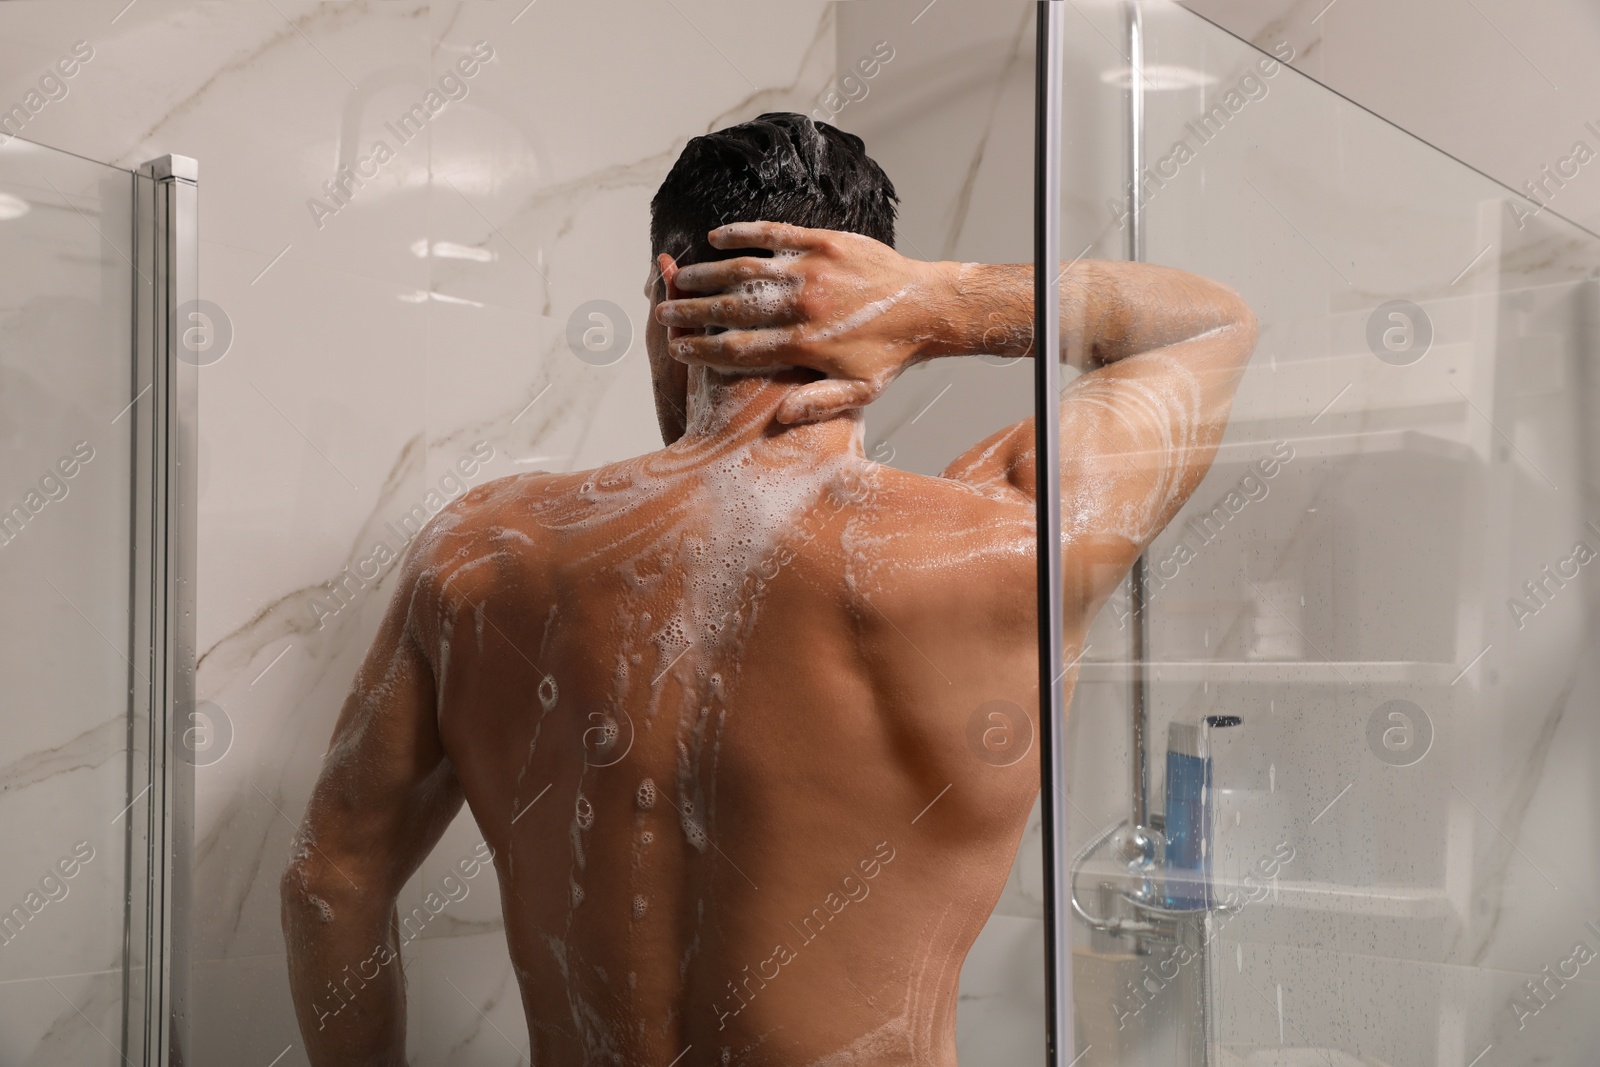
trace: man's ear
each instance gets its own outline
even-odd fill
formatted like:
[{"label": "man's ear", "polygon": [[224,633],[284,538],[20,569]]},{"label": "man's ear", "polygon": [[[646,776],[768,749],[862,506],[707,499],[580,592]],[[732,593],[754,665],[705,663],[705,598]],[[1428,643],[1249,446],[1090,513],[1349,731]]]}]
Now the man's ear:
[{"label": "man's ear", "polygon": [[[662,366],[654,367],[652,376],[658,420],[664,443],[671,446],[686,430],[688,381],[688,367],[665,352]],[[683,295],[676,287],[674,282],[679,268],[671,254],[662,253],[658,256],[657,263],[665,300],[678,299]],[[695,331],[668,326],[667,332],[668,341]]]},{"label": "man's ear", "polygon": [[670,279],[675,277],[678,268],[674,258],[671,254],[663,252],[658,255],[655,264],[658,278],[663,288],[662,300],[671,299],[667,289]]},{"label": "man's ear", "polygon": [[[680,269],[671,255],[667,253],[661,253],[657,260],[665,291],[665,300],[681,299],[687,295],[676,287],[675,279]],[[703,329],[675,327],[669,326],[667,330],[667,337],[669,341],[685,336],[702,333]]]}]

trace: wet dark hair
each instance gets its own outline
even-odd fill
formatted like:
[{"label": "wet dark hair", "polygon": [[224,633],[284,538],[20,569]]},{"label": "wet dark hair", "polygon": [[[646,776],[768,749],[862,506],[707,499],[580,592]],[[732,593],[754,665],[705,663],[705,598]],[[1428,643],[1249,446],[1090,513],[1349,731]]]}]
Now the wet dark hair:
[{"label": "wet dark hair", "polygon": [[898,195],[883,169],[866,154],[861,138],[796,113],[766,113],[754,120],[690,140],[651,202],[652,260],[667,251],[682,265],[752,254],[747,250],[717,250],[707,242],[708,231],[732,222],[767,221],[857,233],[893,246]]}]

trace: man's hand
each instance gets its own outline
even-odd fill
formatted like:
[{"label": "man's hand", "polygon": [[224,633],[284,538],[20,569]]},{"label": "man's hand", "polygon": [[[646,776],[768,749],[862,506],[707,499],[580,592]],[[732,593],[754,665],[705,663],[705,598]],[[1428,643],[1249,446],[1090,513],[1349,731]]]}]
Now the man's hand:
[{"label": "man's hand", "polygon": [[691,265],[677,270],[672,284],[677,294],[712,294],[665,300],[657,307],[657,320],[671,329],[713,328],[722,331],[672,337],[669,352],[683,363],[747,369],[799,366],[822,372],[828,379],[796,389],[776,413],[782,423],[815,422],[872,402],[908,365],[940,353],[939,323],[949,321],[947,310],[955,304],[954,264],[928,263],[905,258],[886,245],[861,235],[763,222],[731,224],[709,232],[709,242],[718,249],[762,248],[772,251],[772,258],[751,256]]},{"label": "man's hand", "polygon": [[[1255,317],[1238,293],[1212,280],[1164,266],[1078,259],[1061,266],[1060,350],[1046,354],[1084,371],[1065,391],[1060,407],[1062,507],[1072,518],[1071,538],[1063,556],[1066,605],[1086,624],[1140,553],[1181,508],[1209,469],[1258,334]],[[863,236],[760,222],[731,224],[709,234],[717,249],[764,248],[775,254],[688,266],[675,275],[676,291],[716,294],[662,302],[656,315],[667,326],[725,330],[674,339],[670,354],[685,363],[745,368],[800,366],[823,372],[828,379],[796,388],[777,413],[783,423],[820,419],[871,402],[911,363],[940,356],[986,354],[1033,357],[1033,266],[917,262]],[[945,476],[991,492],[1010,492],[1031,501],[1036,491],[1035,425],[1027,418],[978,443],[947,467]]]}]

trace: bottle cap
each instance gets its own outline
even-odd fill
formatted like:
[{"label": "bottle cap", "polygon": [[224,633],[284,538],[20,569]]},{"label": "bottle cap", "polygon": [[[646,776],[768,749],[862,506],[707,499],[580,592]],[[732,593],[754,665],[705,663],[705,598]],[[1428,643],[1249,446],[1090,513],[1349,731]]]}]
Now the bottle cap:
[{"label": "bottle cap", "polygon": [[1171,721],[1168,728],[1168,751],[1195,758],[1205,758],[1201,726],[1196,723]]}]

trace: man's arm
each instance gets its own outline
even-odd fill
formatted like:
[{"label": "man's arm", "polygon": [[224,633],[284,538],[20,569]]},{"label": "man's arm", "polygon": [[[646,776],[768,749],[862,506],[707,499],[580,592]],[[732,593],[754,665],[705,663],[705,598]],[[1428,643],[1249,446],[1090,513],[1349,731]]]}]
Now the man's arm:
[{"label": "man's arm", "polygon": [[[1066,269],[1062,279],[1062,360],[1085,371],[1062,392],[1060,440],[1063,533],[1068,537],[1067,597],[1098,606],[1136,558],[1185,503],[1209,469],[1224,432],[1234,395],[1258,336],[1254,316],[1236,292],[1213,281],[1173,268],[1124,262],[1079,261]],[[943,343],[950,349],[1025,355],[1031,354],[1032,268],[963,266],[965,291],[977,297],[969,306],[985,309],[980,323],[971,315],[954,320],[959,332]],[[1001,485],[1032,500],[1035,493],[1036,460],[1034,420],[1028,419],[1004,430],[960,456],[946,471],[947,476],[979,485]]]},{"label": "man's arm", "polygon": [[395,904],[401,888],[435,844],[462,804],[462,792],[442,747],[437,726],[434,674],[410,625],[414,591],[421,587],[415,562],[408,562],[379,632],[360,669],[344,705],[281,882],[281,907],[295,1010],[312,1065],[388,1067],[405,1064],[405,1000]]},{"label": "man's arm", "polygon": [[[1064,391],[1061,410],[1063,524],[1070,541],[1067,597],[1081,604],[1097,605],[1192,492],[1209,467],[1256,338],[1255,316],[1233,290],[1185,271],[1144,264],[1077,260],[1063,269],[1061,359],[1087,372]],[[716,294],[659,305],[660,320],[676,327],[723,325],[729,332],[675,339],[672,353],[683,361],[738,366],[801,365],[825,372],[829,379],[797,390],[778,414],[790,423],[823,417],[870,402],[906,367],[927,359],[967,354],[1032,355],[1033,277],[1032,267],[917,262],[863,236],[762,223],[725,226],[710,236],[718,247],[757,247],[774,251],[774,257],[733,259],[686,267],[675,282],[680,291]],[[1030,418],[978,444],[946,470],[952,478],[1033,498],[1035,473],[1034,428]]]}]

